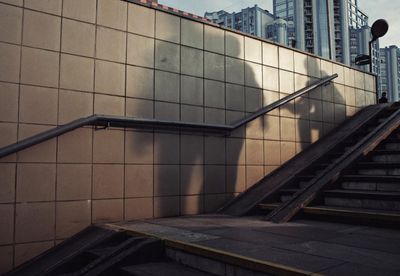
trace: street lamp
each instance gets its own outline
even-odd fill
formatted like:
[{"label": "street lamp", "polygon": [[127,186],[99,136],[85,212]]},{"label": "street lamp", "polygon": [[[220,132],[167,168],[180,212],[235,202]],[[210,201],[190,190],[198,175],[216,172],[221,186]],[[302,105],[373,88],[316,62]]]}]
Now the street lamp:
[{"label": "street lamp", "polygon": [[372,26],[371,29],[372,39],[369,43],[369,55],[363,55],[365,54],[358,55],[355,59],[355,64],[360,66],[369,64],[370,65],[369,70],[370,68],[370,72],[372,72],[372,43],[376,41],[379,38],[383,36],[387,33],[389,27],[387,21],[383,19],[378,19],[380,20],[375,21]]},{"label": "street lamp", "polygon": [[377,19],[373,24],[371,28],[372,38],[373,39],[369,42],[369,46],[370,66],[370,71],[372,74],[372,43],[376,41],[379,38],[384,36],[387,32],[389,28],[389,26],[386,20],[382,19]]}]

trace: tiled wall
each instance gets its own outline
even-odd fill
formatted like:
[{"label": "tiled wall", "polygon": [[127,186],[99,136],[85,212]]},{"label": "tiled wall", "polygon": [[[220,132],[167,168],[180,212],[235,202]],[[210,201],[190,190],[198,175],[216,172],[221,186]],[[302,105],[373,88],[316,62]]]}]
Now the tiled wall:
[{"label": "tiled wall", "polygon": [[91,223],[191,214],[214,211],[217,207],[247,188],[323,135],[362,107],[375,102],[375,77],[331,62],[208,25],[119,0],[0,0],[0,147],[78,118],[96,113],[101,114],[212,123],[228,124],[326,75],[339,73],[334,83],[286,105],[236,131],[229,138],[183,133],[165,133],[119,129],[95,130],[89,127],[82,128],[0,160],[0,272],[4,272],[68,237]]}]

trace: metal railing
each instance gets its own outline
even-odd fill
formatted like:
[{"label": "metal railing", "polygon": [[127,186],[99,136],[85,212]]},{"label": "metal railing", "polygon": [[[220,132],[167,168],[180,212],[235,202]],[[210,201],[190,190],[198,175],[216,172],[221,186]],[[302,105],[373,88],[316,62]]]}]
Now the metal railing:
[{"label": "metal railing", "polygon": [[186,122],[135,118],[105,115],[93,115],[75,120],[69,123],[54,128],[22,140],[16,143],[4,147],[0,149],[0,158],[4,157],[58,136],[84,126],[118,127],[133,128],[155,128],[160,130],[164,129],[169,130],[186,130],[192,132],[203,132],[213,134],[226,135],[232,131],[269,112],[307,93],[316,88],[325,84],[339,76],[335,74],[324,78],[312,84],[271,104],[244,118],[231,125],[195,123],[190,123]]}]

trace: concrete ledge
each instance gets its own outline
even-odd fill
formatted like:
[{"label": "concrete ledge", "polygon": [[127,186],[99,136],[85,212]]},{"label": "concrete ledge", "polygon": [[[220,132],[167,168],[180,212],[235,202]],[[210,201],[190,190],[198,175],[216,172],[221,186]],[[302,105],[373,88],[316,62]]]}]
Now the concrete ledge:
[{"label": "concrete ledge", "polygon": [[107,225],[111,227],[126,231],[129,234],[136,235],[140,235],[158,238],[164,241],[167,251],[167,255],[176,261],[191,267],[193,268],[223,276],[234,275],[238,275],[237,273],[245,271],[256,272],[269,275],[320,275],[315,273],[275,263],[251,258],[236,254],[199,245],[170,239],[151,233],[134,230],[131,228],[115,225]]}]

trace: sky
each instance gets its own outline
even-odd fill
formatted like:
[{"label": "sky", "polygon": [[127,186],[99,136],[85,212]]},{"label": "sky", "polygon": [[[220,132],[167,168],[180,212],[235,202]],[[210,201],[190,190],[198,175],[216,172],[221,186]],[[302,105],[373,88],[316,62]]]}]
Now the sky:
[{"label": "sky", "polygon": [[[380,39],[380,47],[383,47],[391,45],[396,45],[400,47],[400,22],[400,18],[399,14],[400,10],[400,1],[396,0],[358,0],[359,8],[369,16],[369,26],[376,20],[382,18],[388,21],[389,25],[389,31],[384,37]],[[239,11],[243,8],[254,6],[256,4],[262,8],[269,10],[272,14],[273,10],[272,7],[272,0],[195,0],[159,0],[159,3],[195,14],[203,16],[206,11],[214,11],[225,10],[229,12]]]}]

